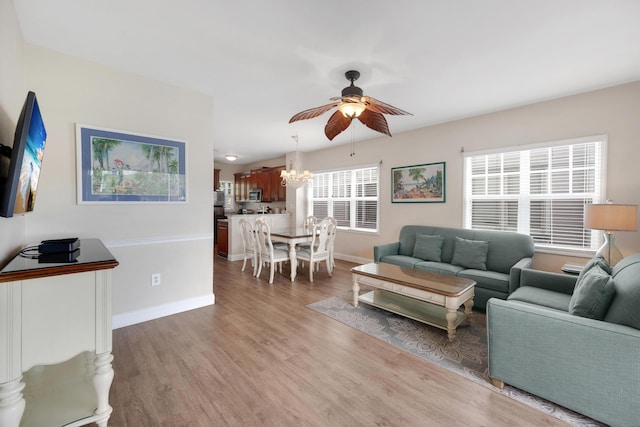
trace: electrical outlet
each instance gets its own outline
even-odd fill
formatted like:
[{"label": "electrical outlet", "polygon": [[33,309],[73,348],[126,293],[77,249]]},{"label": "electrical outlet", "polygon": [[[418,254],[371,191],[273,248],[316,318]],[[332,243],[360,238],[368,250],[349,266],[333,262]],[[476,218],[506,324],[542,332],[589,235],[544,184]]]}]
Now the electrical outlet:
[{"label": "electrical outlet", "polygon": [[159,286],[161,283],[161,275],[160,273],[156,273],[151,275],[151,286]]}]

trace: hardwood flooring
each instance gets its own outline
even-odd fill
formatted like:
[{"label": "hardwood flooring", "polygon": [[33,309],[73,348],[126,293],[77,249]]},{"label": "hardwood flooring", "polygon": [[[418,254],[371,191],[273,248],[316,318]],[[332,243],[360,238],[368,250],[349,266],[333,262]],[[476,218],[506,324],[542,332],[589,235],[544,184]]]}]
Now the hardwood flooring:
[{"label": "hardwood flooring", "polygon": [[115,376],[110,395],[110,404],[114,407],[110,427],[172,426],[522,426],[557,426],[566,424],[508,398],[307,308],[307,304],[335,295],[351,294],[351,263],[338,260],[333,277],[329,277],[323,264],[311,284],[304,268],[293,283],[289,281],[287,267],[283,275],[276,273],[273,285],[268,284],[268,274],[255,279],[248,268],[241,273],[241,263],[214,257],[214,281],[215,305],[115,330],[113,334],[113,347]]}]

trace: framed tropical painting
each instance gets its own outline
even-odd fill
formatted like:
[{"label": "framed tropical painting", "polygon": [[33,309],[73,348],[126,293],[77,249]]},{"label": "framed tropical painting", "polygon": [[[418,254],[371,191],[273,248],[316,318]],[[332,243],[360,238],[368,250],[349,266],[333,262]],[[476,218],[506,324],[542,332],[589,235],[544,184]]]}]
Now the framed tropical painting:
[{"label": "framed tropical painting", "polygon": [[184,141],[172,140],[115,130],[92,127],[76,124],[77,160],[78,203],[108,203],[131,202],[136,203],[171,202],[186,202],[186,145]]},{"label": "framed tropical painting", "polygon": [[392,181],[392,203],[443,203],[446,199],[446,166],[444,162],[398,167],[391,169]]}]

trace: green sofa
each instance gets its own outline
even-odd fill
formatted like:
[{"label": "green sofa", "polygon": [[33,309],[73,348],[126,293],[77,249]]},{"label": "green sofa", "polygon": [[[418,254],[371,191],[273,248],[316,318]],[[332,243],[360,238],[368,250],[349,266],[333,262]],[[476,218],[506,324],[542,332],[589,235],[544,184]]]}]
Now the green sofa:
[{"label": "green sofa", "polygon": [[376,263],[384,262],[417,269],[467,278],[476,281],[474,301],[474,308],[484,310],[488,299],[494,297],[504,299],[519,287],[521,270],[531,265],[534,252],[534,244],[531,237],[520,233],[417,225],[406,225],[401,228],[397,242],[374,246],[374,259]]},{"label": "green sofa", "polygon": [[640,253],[626,257],[610,270],[603,259],[591,259],[579,277],[527,269],[522,271],[521,286],[506,300],[491,299],[487,305],[487,323],[489,374],[495,386],[502,386],[506,383],[613,426],[640,426],[640,296]]}]

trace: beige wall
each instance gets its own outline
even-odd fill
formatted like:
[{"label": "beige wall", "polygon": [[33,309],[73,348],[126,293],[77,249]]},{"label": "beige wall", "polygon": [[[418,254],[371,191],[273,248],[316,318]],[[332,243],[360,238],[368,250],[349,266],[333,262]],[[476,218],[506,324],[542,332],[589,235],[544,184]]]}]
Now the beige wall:
[{"label": "beige wall", "polygon": [[[23,82],[22,69],[23,41],[15,10],[12,2],[8,0],[0,0],[0,135],[0,143],[7,146],[12,146],[16,123],[26,95],[26,90]],[[25,227],[23,215],[11,218],[0,218],[0,265],[4,265],[25,245]],[[9,164],[7,159],[0,159],[4,163],[1,169],[5,171]]]},{"label": "beige wall", "polygon": [[[169,312],[183,301],[213,301],[212,231],[213,196],[211,186],[213,175],[213,98],[77,59],[35,46],[26,44],[24,48],[24,73],[26,86],[37,93],[48,134],[47,143],[35,212],[24,216],[27,242],[37,242],[45,238],[70,236],[97,237],[104,241],[121,264],[114,272],[113,310],[115,316],[148,310],[151,314],[163,306]],[[76,203],[76,150],[75,123],[187,141],[187,203],[173,204],[122,204],[89,205]],[[161,286],[151,287],[151,276],[160,272],[162,279]]]},{"label": "beige wall", "polygon": [[[381,162],[381,228],[379,236],[345,232],[337,234],[336,253],[356,260],[373,259],[372,245],[396,240],[401,226],[405,224],[425,224],[447,226],[462,226],[462,150],[471,151],[566,139],[597,134],[608,134],[607,197],[619,203],[640,204],[640,169],[637,164],[640,157],[640,82],[633,83],[443,124],[357,143],[355,156],[349,157],[349,146],[340,146],[306,154],[303,161],[304,167],[315,171],[357,165],[363,165]],[[393,204],[390,200],[390,171],[392,167],[446,161],[446,203],[432,204]],[[537,268],[556,271],[568,260],[584,263],[586,259],[538,253],[533,260]],[[621,232],[616,234],[616,240],[624,255],[640,251],[640,232]],[[389,119],[392,131],[394,122],[403,119],[393,117]]]}]

